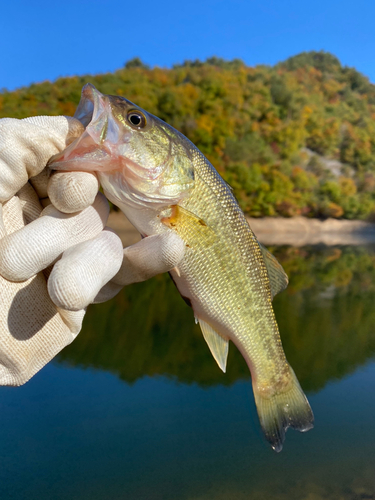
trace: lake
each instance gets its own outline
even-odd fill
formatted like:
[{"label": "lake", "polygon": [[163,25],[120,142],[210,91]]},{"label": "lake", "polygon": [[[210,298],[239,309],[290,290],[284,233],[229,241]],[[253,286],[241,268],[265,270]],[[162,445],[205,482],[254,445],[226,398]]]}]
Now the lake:
[{"label": "lake", "polygon": [[286,355],[309,399],[315,415],[315,428],[304,435],[289,429],[282,453],[276,454],[263,438],[257,418],[247,365],[231,343],[226,375],[221,372],[212,357],[194,320],[191,309],[182,301],[168,276],[159,276],[148,282],[130,286],[108,303],[90,307],[79,337],[26,385],[19,388],[0,388],[0,499],[49,499],[210,500],[318,500],[375,499],[375,246],[337,247],[314,246],[301,248],[271,247],[290,277],[289,288],[274,299],[274,306]]}]

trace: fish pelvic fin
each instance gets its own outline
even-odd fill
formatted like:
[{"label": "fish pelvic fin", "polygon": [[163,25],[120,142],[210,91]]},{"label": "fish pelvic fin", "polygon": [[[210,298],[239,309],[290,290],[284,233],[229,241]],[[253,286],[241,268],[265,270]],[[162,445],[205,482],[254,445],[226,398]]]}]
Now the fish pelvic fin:
[{"label": "fish pelvic fin", "polygon": [[313,427],[314,421],[314,416],[308,401],[291,367],[289,366],[290,372],[292,377],[291,382],[286,390],[277,392],[271,395],[264,396],[258,388],[253,385],[255,401],[260,422],[265,437],[275,451],[279,453],[282,449],[286,430],[290,427],[301,432],[307,431]]},{"label": "fish pelvic fin", "polygon": [[216,332],[209,324],[198,318],[199,323],[202,331],[203,336],[214,358],[221,370],[225,373],[226,369],[227,359],[229,347],[229,340],[225,338]]},{"label": "fish pelvic fin", "polygon": [[289,281],[288,277],[283,268],[276,258],[260,243],[258,242],[261,251],[263,256],[270,282],[272,300],[276,294],[286,289]]}]

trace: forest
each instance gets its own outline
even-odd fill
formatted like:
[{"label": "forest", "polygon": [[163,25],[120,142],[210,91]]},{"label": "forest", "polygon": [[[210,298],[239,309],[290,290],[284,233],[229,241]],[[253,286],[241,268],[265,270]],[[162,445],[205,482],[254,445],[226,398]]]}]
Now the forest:
[{"label": "forest", "polygon": [[334,55],[322,51],[301,53],[273,66],[248,67],[240,60],[228,61],[215,57],[202,61],[186,61],[171,68],[147,67],[138,57],[126,62],[123,68],[111,73],[60,78],[53,82],[46,81],[11,91],[4,89],[0,92],[0,117],[22,118],[37,115],[73,115],[80,98],[81,87],[90,81],[103,93],[123,96],[172,125],[194,142],[231,186],[243,210],[250,216],[286,216],[327,217],[374,220],[375,216],[375,86],[363,75],[353,68],[343,66]]}]

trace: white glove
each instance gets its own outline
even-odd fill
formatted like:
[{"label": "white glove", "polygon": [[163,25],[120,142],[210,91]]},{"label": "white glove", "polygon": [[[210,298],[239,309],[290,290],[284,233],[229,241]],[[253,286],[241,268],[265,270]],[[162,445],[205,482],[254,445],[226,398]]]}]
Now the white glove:
[{"label": "white glove", "polygon": [[[184,255],[184,245],[181,239],[172,232],[147,238],[124,250],[118,236],[105,226],[110,210],[104,195],[98,192],[98,180],[94,174],[81,172],[57,173],[50,178],[50,170],[44,168],[49,158],[62,150],[83,131],[83,126],[77,120],[67,117],[36,117],[23,120],[0,119],[0,357],[0,385],[20,385],[26,382],[64,347],[73,341],[80,330],[87,305],[92,302],[100,302],[111,298],[126,284],[142,281],[176,266]],[[49,205],[48,196],[55,205]]]}]

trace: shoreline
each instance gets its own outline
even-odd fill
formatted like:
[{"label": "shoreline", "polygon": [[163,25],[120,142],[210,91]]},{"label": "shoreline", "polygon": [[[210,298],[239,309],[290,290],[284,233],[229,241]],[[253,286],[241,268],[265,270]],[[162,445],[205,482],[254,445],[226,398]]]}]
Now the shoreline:
[{"label": "shoreline", "polygon": [[323,244],[328,246],[339,245],[361,245],[375,243],[375,224],[360,220],[355,220],[337,219],[329,218],[325,220],[315,219],[311,219],[299,216],[289,218],[275,217],[253,218],[247,219],[252,229],[261,243],[268,245],[287,245],[298,246]]},{"label": "shoreline", "polygon": [[[299,216],[289,218],[275,217],[253,218],[247,218],[250,226],[261,243],[272,246],[289,245],[299,247],[307,245],[323,244],[327,246],[340,245],[362,245],[375,243],[375,224],[359,220],[341,220],[329,218],[325,220],[311,219]],[[141,239],[138,232],[121,212],[111,212],[107,223],[120,237],[125,247],[133,244]]]}]

